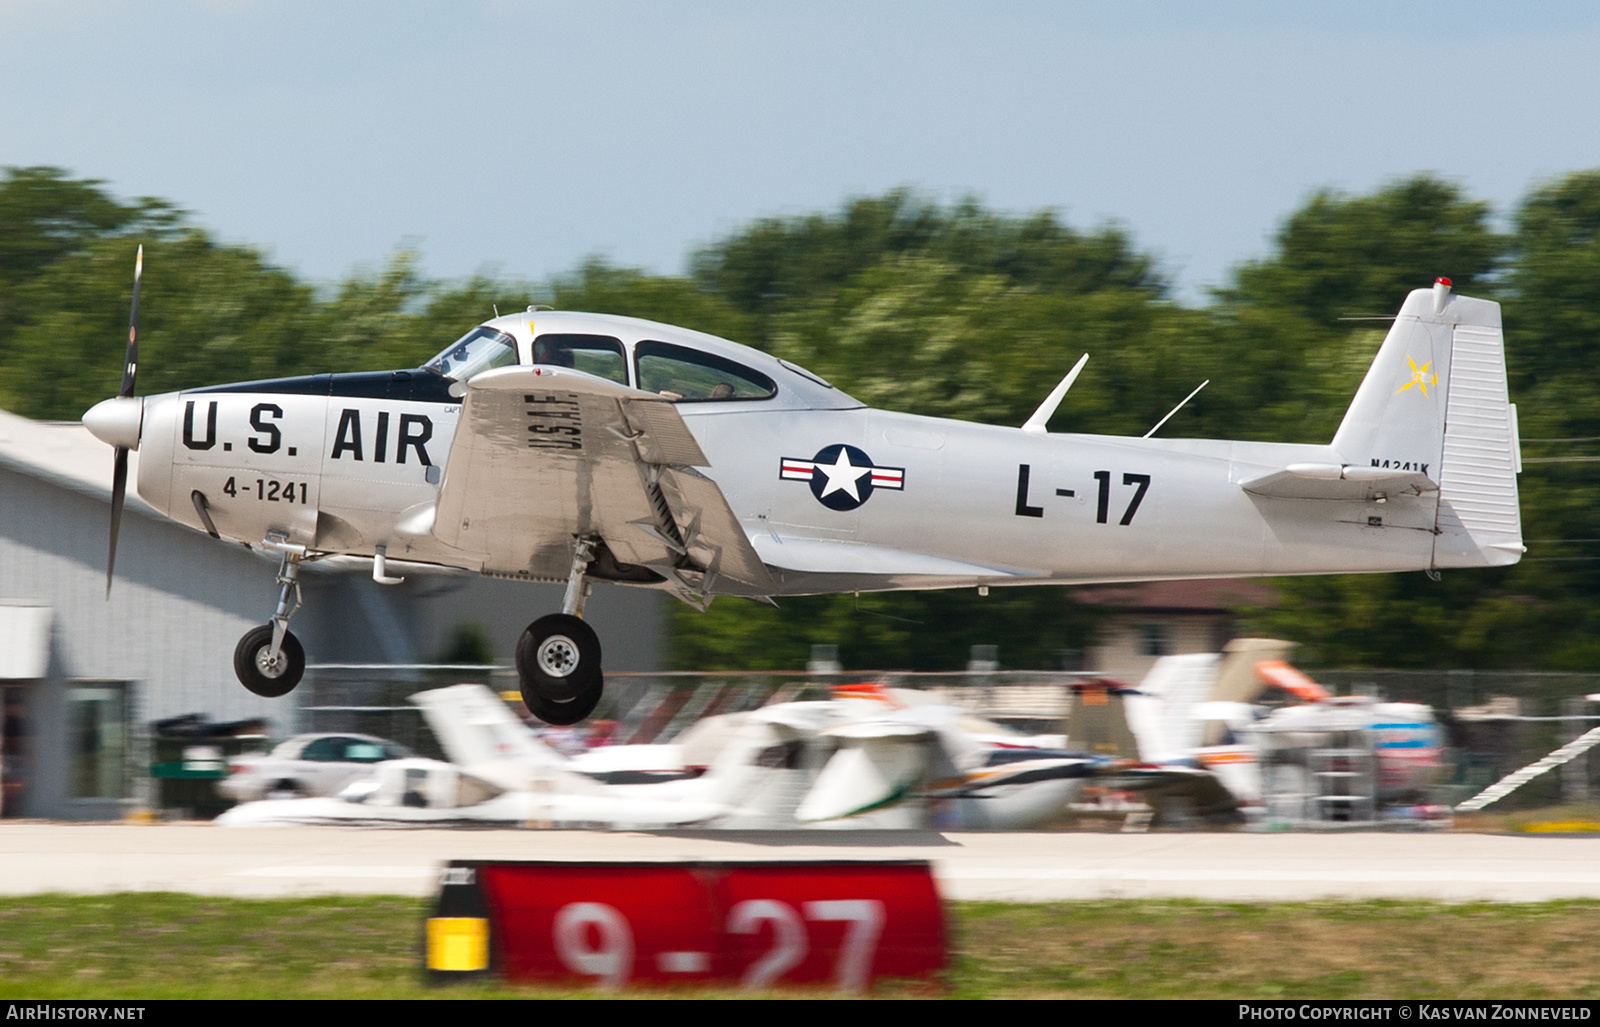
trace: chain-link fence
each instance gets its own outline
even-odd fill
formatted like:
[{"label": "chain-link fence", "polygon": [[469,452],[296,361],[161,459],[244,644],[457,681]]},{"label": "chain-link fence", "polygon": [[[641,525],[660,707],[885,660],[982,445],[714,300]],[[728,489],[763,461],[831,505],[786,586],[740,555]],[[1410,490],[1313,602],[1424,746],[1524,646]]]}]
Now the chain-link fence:
[{"label": "chain-link fence", "polygon": [[[946,701],[1023,731],[1060,732],[1067,712],[1067,685],[1093,675],[1067,672],[1004,671],[987,673],[799,672],[695,672],[607,673],[604,699],[581,731],[602,733],[607,744],[669,743],[702,717],[752,710],[772,703],[830,698],[832,686],[871,683],[930,691]],[[511,696],[519,689],[514,669],[489,665],[312,665],[295,695],[301,700],[295,729],[300,732],[350,731],[389,737],[424,755],[441,756],[438,748],[409,695],[462,682],[481,683]]]}]

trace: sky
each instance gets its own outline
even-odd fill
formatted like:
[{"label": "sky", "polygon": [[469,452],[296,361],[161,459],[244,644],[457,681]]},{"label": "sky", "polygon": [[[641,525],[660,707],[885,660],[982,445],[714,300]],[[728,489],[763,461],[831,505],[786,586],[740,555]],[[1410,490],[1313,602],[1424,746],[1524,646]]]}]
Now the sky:
[{"label": "sky", "polygon": [[399,247],[416,249],[426,275],[544,280],[594,257],[666,274],[684,271],[690,253],[761,217],[837,210],[846,199],[906,186],[942,203],[970,195],[998,211],[1023,214],[1048,208],[1079,229],[1115,222],[1158,259],[1186,302],[1201,302],[1238,262],[1267,255],[1280,222],[1319,188],[1361,193],[1424,170],[1453,180],[1506,216],[1532,185],[1600,163],[1600,5],[1570,2],[1106,3],[656,0],[652,2],[181,0],[0,0],[0,166],[57,165],[123,196],[171,199],[225,241],[253,245],[305,278],[322,282],[381,267]]}]

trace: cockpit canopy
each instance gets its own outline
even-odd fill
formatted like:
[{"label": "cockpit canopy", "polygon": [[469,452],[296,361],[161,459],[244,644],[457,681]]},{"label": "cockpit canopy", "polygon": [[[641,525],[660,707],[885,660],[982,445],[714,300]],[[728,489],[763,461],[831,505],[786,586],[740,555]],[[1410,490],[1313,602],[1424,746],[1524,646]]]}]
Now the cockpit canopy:
[{"label": "cockpit canopy", "polygon": [[476,327],[425,364],[423,368],[456,383],[491,369],[518,363],[569,368],[681,403],[715,403],[777,400],[782,407],[846,409],[861,405],[813,374],[763,352],[702,333],[632,318],[571,312],[531,312],[508,315]]},{"label": "cockpit canopy", "polygon": [[654,341],[642,341],[635,347],[640,389],[683,401],[709,400],[714,401],[767,399],[776,394],[777,388],[773,380],[761,372],[724,357],[669,343]]}]

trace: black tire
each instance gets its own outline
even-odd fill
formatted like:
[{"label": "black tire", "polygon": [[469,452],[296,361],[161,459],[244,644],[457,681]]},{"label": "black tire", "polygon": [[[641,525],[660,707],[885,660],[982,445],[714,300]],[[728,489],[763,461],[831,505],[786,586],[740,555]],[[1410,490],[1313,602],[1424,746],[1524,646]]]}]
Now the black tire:
[{"label": "black tire", "polygon": [[305,790],[298,781],[291,779],[281,779],[263,791],[263,798],[301,798],[306,796]]},{"label": "black tire", "polygon": [[242,637],[235,650],[234,665],[236,675],[245,688],[256,695],[268,698],[276,698],[287,694],[295,688],[302,678],[306,662],[302,646],[292,633],[285,633],[280,652],[280,664],[275,674],[262,666],[264,655],[271,646],[273,627],[269,624],[251,630]]},{"label": "black tire", "polygon": [[516,649],[516,664],[523,693],[556,704],[565,704],[576,701],[599,687],[602,681],[600,642],[594,631],[580,618],[564,614],[552,614],[536,620],[523,632]]},{"label": "black tire", "polygon": [[556,702],[543,699],[524,686],[522,693],[523,700],[535,717],[553,726],[569,726],[580,722],[592,714],[603,694],[603,682],[597,682],[590,690],[567,702]]}]

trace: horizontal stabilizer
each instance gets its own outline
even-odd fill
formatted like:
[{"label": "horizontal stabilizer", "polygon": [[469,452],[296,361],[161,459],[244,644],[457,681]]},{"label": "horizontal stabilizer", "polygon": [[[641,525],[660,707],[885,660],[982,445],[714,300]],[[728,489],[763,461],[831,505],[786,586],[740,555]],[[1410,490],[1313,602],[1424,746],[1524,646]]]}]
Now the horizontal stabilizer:
[{"label": "horizontal stabilizer", "polygon": [[1239,486],[1250,494],[1273,498],[1349,501],[1365,501],[1403,495],[1419,495],[1437,490],[1438,486],[1421,469],[1401,471],[1392,469],[1331,464],[1292,464],[1282,470],[1243,481]]}]

